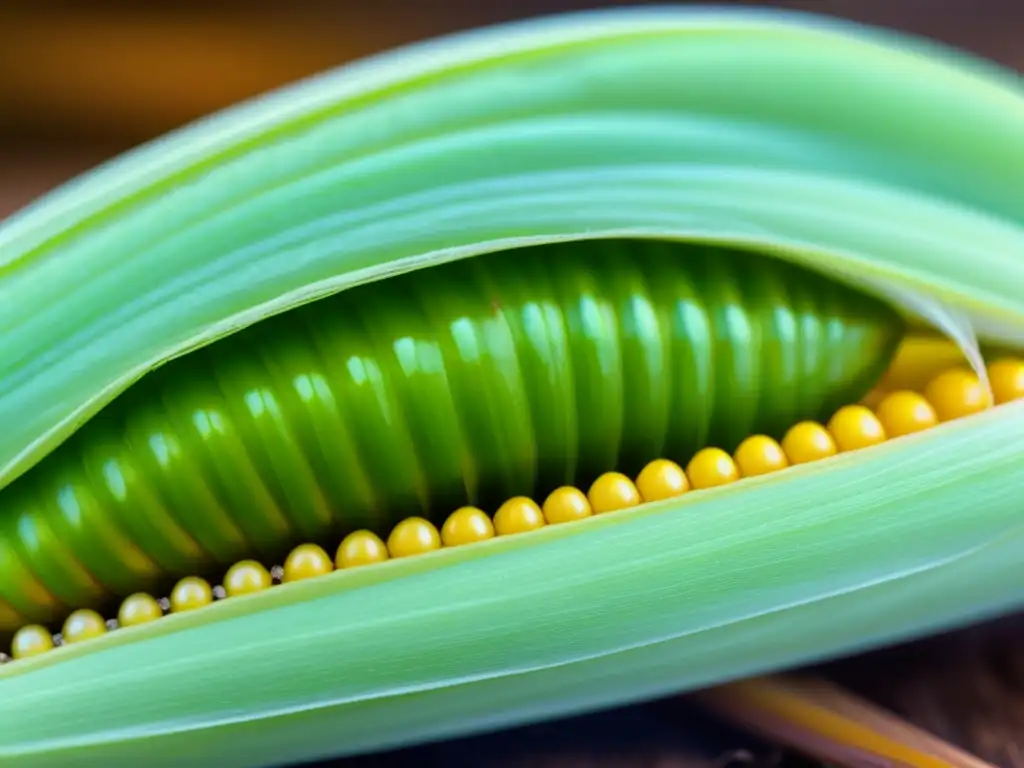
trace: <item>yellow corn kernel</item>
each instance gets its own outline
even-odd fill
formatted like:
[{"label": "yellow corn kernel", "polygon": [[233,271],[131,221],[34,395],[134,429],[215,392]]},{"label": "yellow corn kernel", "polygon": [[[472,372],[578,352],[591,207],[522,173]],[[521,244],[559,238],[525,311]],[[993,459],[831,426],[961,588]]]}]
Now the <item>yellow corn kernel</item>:
[{"label": "yellow corn kernel", "polygon": [[14,659],[26,658],[44,653],[54,648],[54,643],[52,635],[45,627],[35,624],[25,626],[18,630],[13,639],[12,644],[11,654]]},{"label": "yellow corn kernel", "polygon": [[646,502],[653,502],[678,496],[689,490],[689,482],[683,469],[677,463],[664,459],[658,459],[647,464],[638,476],[636,485],[642,499]]},{"label": "yellow corn kernel", "polygon": [[439,549],[441,545],[440,535],[435,526],[424,518],[418,517],[409,517],[397,524],[392,530],[387,541],[387,547],[391,558],[400,558],[422,554]]},{"label": "yellow corn kernel", "polygon": [[146,593],[139,592],[131,595],[121,602],[117,618],[119,626],[124,627],[134,626],[150,622],[163,616],[163,611],[157,600],[153,596]]},{"label": "yellow corn kernel", "polygon": [[589,489],[588,497],[593,513],[598,514],[615,511],[635,506],[641,503],[641,496],[636,486],[630,478],[618,472],[607,472],[596,479]]},{"label": "yellow corn kernel", "polygon": [[925,388],[925,396],[931,403],[940,421],[948,421],[980,412],[992,404],[976,373],[964,368],[954,368],[937,375]]},{"label": "yellow corn kernel", "polygon": [[227,572],[223,580],[223,585],[226,593],[229,597],[233,597],[262,591],[272,586],[271,574],[262,564],[254,560],[243,560],[233,565]]},{"label": "yellow corn kernel", "polygon": [[776,440],[764,435],[752,435],[741,442],[735,452],[735,461],[742,477],[749,477],[761,475],[781,470],[789,467],[789,462],[782,448]]},{"label": "yellow corn kernel", "polygon": [[782,442],[782,447],[791,464],[799,464],[811,462],[834,456],[838,451],[832,436],[822,425],[809,421],[805,421],[793,426],[785,435]]},{"label": "yellow corn kernel", "polygon": [[839,409],[830,420],[827,427],[839,451],[843,452],[857,450],[884,442],[887,436],[881,421],[870,409],[862,405],[849,405]]},{"label": "yellow corn kernel", "polygon": [[914,392],[905,390],[894,392],[886,396],[878,406],[876,413],[888,436],[892,438],[908,435],[935,426],[940,421],[933,407],[924,396]]},{"label": "yellow corn kernel", "polygon": [[170,604],[172,613],[178,613],[197,609],[208,605],[213,602],[213,595],[211,586],[207,581],[201,578],[192,576],[181,579],[172,590],[170,597]]},{"label": "yellow corn kernel", "polygon": [[283,582],[292,582],[327,574],[333,571],[333,563],[324,549],[314,544],[303,544],[294,548],[287,557],[283,567]]},{"label": "yellow corn kernel", "polygon": [[343,539],[335,554],[335,567],[339,569],[357,567],[386,561],[389,557],[387,546],[381,538],[371,531],[363,529],[352,532]]},{"label": "yellow corn kernel", "polygon": [[705,448],[698,452],[687,465],[686,472],[691,484],[694,489],[703,489],[715,487],[734,482],[739,479],[739,471],[736,464],[728,453],[718,448]]},{"label": "yellow corn kernel", "polygon": [[489,516],[480,509],[468,506],[459,508],[446,519],[441,531],[442,542],[444,546],[460,546],[493,538],[495,534],[495,528]]},{"label": "yellow corn kernel", "polygon": [[988,374],[994,398],[995,404],[1003,404],[1017,399],[1024,398],[1024,360],[1012,359],[1003,359],[993,362],[988,368]]},{"label": "yellow corn kernel", "polygon": [[62,636],[65,643],[71,644],[98,637],[106,633],[107,629],[104,619],[95,611],[88,609],[81,609],[73,612],[66,620],[62,628]]},{"label": "yellow corn kernel", "polygon": [[582,519],[592,516],[593,512],[589,499],[580,489],[570,486],[563,486],[550,493],[544,503],[542,509],[545,519],[550,524],[558,524]]},{"label": "yellow corn kernel", "polygon": [[494,528],[499,536],[526,532],[543,527],[546,523],[541,510],[534,501],[526,497],[514,497],[503,504],[494,515]]}]

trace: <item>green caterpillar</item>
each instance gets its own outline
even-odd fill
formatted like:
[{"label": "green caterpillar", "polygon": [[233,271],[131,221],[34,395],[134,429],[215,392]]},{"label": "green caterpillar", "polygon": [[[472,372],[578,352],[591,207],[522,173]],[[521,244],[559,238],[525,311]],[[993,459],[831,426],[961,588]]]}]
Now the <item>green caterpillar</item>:
[{"label": "green caterpillar", "polygon": [[420,513],[435,521],[462,504],[494,506],[506,497],[539,495],[564,484],[588,484],[610,468],[632,473],[659,455],[683,461],[708,444],[731,450],[752,432],[776,435],[800,419],[824,419],[841,404],[859,399],[885,369],[903,335],[901,318],[885,305],[801,268],[741,251],[634,241],[598,241],[509,251],[374,283],[280,315],[164,366],[108,407],[48,459],[2,492],[0,597],[7,603],[5,630],[30,621],[52,621],[76,607],[93,606],[194,573],[213,575],[246,556],[274,562],[299,541],[328,543],[361,526],[384,533],[402,517]]}]

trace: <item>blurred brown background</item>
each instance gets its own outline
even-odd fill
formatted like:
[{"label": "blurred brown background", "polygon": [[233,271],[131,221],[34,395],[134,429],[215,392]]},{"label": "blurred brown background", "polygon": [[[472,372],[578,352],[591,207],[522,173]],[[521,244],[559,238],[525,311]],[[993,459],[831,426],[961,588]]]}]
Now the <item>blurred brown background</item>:
[{"label": "blurred brown background", "polygon": [[[47,0],[0,0],[0,219],[50,187],[120,151],[223,106],[367,54],[431,36],[505,20],[561,11],[638,3],[591,0],[375,0],[356,3],[343,0],[260,0],[244,3],[221,0],[83,2]],[[786,7],[817,11],[896,28],[939,39],[1024,71],[1024,3],[1019,0],[806,0],[802,2],[751,2],[747,5]]]}]

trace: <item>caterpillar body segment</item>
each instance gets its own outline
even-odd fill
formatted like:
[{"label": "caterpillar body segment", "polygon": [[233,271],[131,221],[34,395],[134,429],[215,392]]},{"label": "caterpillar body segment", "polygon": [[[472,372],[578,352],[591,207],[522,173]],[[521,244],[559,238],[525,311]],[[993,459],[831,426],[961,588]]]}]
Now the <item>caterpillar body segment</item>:
[{"label": "caterpillar body segment", "polygon": [[[276,584],[291,583],[394,559],[427,554],[440,549],[484,542],[499,536],[509,536],[682,496],[686,493],[721,486],[873,446],[938,426],[939,422],[967,417],[985,408],[1024,399],[1024,359],[998,359],[988,369],[996,394],[994,403],[978,403],[979,378],[962,367],[951,368],[932,379],[923,392],[897,390],[882,394],[874,410],[860,403],[841,406],[824,425],[807,419],[789,427],[780,442],[765,434],[751,435],[741,441],[732,455],[716,447],[702,448],[683,467],[669,459],[649,461],[634,479],[616,470],[600,474],[586,490],[565,485],[550,492],[541,504],[523,495],[507,499],[491,516],[477,507],[463,506],[450,513],[439,527],[419,516],[408,517],[393,526],[385,540],[372,531],[360,528],[346,535],[332,554],[317,544],[302,543],[290,551],[281,566],[269,569],[251,558],[235,563],[223,574],[220,599],[263,592]],[[165,599],[166,613],[181,613],[213,604],[216,591],[201,577],[187,576],[178,581]],[[93,609],[78,609],[67,617],[56,640],[69,645],[106,634],[109,625]],[[146,592],[136,592],[122,601],[115,620],[120,628],[153,622],[165,614],[164,606]],[[43,626],[21,625],[12,640],[10,657],[27,659],[53,649],[56,641]]]},{"label": "caterpillar body segment", "polygon": [[[93,765],[92,755],[125,760],[157,746],[166,750],[169,765],[214,757],[233,765],[273,765],[311,756],[356,752],[493,727],[493,703],[511,695],[520,707],[540,702],[528,720],[562,711],[584,711],[622,700],[594,683],[603,659],[616,661],[603,671],[647,697],[719,681],[737,625],[728,621],[697,644],[684,641],[693,627],[727,616],[715,602],[715,574],[698,574],[677,587],[652,590],[621,582],[629,573],[625,561],[606,557],[626,535],[630,550],[641,546],[658,584],[668,584],[681,566],[710,565],[724,553],[708,530],[745,519],[752,528],[727,549],[744,557],[726,572],[749,591],[771,596],[776,609],[748,624],[772,650],[769,667],[788,666],[795,660],[784,639],[789,622],[818,614],[834,653],[890,638],[876,626],[855,640],[827,617],[831,599],[851,617],[884,609],[905,611],[934,629],[946,626],[939,604],[852,590],[825,597],[840,585],[860,585],[831,571],[833,579],[819,586],[806,583],[806,567],[827,552],[833,557],[860,552],[875,538],[851,510],[878,496],[877,483],[899,489],[899,515],[882,508],[869,518],[891,531],[880,555],[913,563],[923,547],[908,543],[915,519],[943,495],[959,504],[979,503],[977,516],[954,540],[935,532],[924,539],[933,553],[956,554],[961,568],[978,562],[980,578],[969,583],[930,569],[903,577],[910,596],[927,594],[935,577],[959,599],[972,599],[984,614],[1006,605],[1010,592],[999,593],[1022,541],[992,513],[1001,495],[932,467],[911,445],[946,430],[958,449],[974,448],[966,477],[999,476],[1019,465],[990,438],[1001,433],[999,408],[905,438],[756,478],[522,534],[309,578],[145,623],[0,667],[0,681],[26,705],[38,697],[51,703],[40,719],[30,709],[10,711],[7,722],[28,729],[47,745],[40,761],[31,746],[16,753],[21,763],[43,765],[57,753],[63,764]],[[593,589],[613,614],[576,625],[575,645],[599,634],[610,655],[587,659],[565,651],[556,639],[572,605],[568,583]],[[103,685],[103,710],[115,719],[118,734],[153,731],[144,738],[118,738],[89,749],[78,747],[114,731],[96,730],[78,716],[66,686],[76,673]],[[465,674],[456,687],[438,683],[461,634],[451,622],[471,611],[490,620],[475,630],[502,651],[501,662],[480,656],[463,657],[458,665]],[[408,654],[417,658],[417,692],[365,697],[365,664],[380,664]],[[529,604],[553,627],[537,645],[492,601],[512,584],[529,584]],[[854,484],[832,504],[829,531],[840,535],[826,543],[810,535],[820,503],[799,491],[828,488],[839,472]],[[803,542],[780,565],[778,553],[758,545],[759,513]],[[418,610],[405,615],[381,609],[380,588],[401,583],[416,593]],[[146,697],[163,703],[158,712],[131,709],[121,693],[125,675],[160,690]],[[640,645],[645,623],[668,607],[677,612],[673,633],[661,643]],[[386,705],[400,734],[373,730],[373,714]],[[230,657],[251,648],[254,659],[236,679]],[[541,701],[516,688],[529,681],[544,682]],[[398,642],[394,633],[407,627],[418,639],[412,647]],[[202,662],[212,641],[217,647],[218,671]],[[740,511],[745,494],[757,494],[758,511]],[[529,574],[544,562],[533,554],[559,555],[531,580]],[[509,678],[499,673],[511,660],[525,670]],[[195,674],[207,696],[187,694]],[[686,536],[673,535],[671,521],[686,521]],[[289,715],[297,696],[313,703]],[[331,656],[317,657],[315,649],[329,643]],[[266,653],[287,648],[268,667]],[[115,676],[107,665],[120,655],[122,661]],[[819,596],[815,600],[790,602],[795,594]],[[682,662],[676,657],[687,646],[695,655]],[[588,705],[570,703],[588,691]],[[482,577],[467,583],[467,569]],[[225,690],[226,676],[240,685]],[[624,610],[635,622],[618,621]],[[239,706],[253,715],[238,719]],[[867,605],[856,597],[875,594]],[[477,571],[473,562],[494,566]]]},{"label": "caterpillar body segment", "polygon": [[384,535],[399,518],[418,513],[440,525],[440,515],[460,505],[490,506],[507,497],[543,495],[562,485],[587,485],[610,468],[634,474],[658,456],[683,461],[708,444],[731,451],[750,433],[775,436],[800,419],[824,419],[843,403],[857,400],[881,377],[902,337],[903,319],[885,304],[781,261],[742,251],[626,241],[600,241],[508,251],[367,285],[268,320],[159,369],[39,465],[1,492],[9,561],[0,578],[0,598],[14,610],[1,629],[10,631],[24,621],[55,621],[67,610],[162,587],[194,571],[208,576],[247,556],[272,561],[300,541],[322,542],[365,527]]},{"label": "caterpillar body segment", "polygon": [[[799,17],[670,10],[579,17],[508,29],[383,58],[221,116],[106,167],[0,226],[0,633],[13,658],[0,666],[0,763],[22,766],[134,764],[264,766],[390,747],[679,692],[957,626],[1023,604],[1024,406],[1017,394],[1024,340],[1023,247],[1024,100],[1018,80],[922,46]],[[896,342],[925,317],[965,346],[1001,347],[1007,359],[988,358],[994,408],[974,370],[907,372],[889,364]]]},{"label": "caterpillar body segment", "polygon": [[[701,448],[684,467],[669,459],[652,459],[634,479],[618,471],[603,472],[586,490],[563,484],[548,494],[542,504],[522,495],[505,500],[491,516],[477,507],[463,505],[445,517],[442,527],[416,515],[395,523],[385,540],[372,531],[360,528],[346,535],[332,554],[317,544],[303,543],[290,550],[282,565],[269,568],[251,558],[235,563],[224,573],[219,593],[202,577],[186,576],[176,583],[162,604],[144,591],[125,598],[116,613],[116,627],[129,627],[149,623],[168,614],[176,614],[211,605],[215,599],[260,593],[277,584],[286,584],[395,559],[427,554],[443,548],[478,544],[500,536],[515,535],[661,501],[822,460],[936,427],[941,422],[964,418],[992,406],[1024,399],[1024,359],[1000,358],[987,366],[995,394],[994,403],[978,402],[979,378],[961,366],[948,369],[929,381],[923,392],[899,389],[881,393],[874,409],[858,403],[841,406],[825,424],[804,420],[786,430],[780,442],[765,434],[751,435],[741,441],[732,455],[716,447]],[[65,619],[61,632],[55,639],[42,625],[21,625],[11,642],[10,657],[24,659],[55,649],[55,643],[72,644],[105,635],[109,623],[92,609],[78,609]]]}]

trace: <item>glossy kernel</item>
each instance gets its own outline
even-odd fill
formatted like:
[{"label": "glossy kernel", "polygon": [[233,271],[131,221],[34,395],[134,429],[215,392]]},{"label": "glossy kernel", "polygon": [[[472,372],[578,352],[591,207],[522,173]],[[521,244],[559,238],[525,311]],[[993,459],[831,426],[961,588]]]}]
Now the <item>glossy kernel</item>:
[{"label": "glossy kernel", "polygon": [[253,560],[244,560],[234,564],[226,573],[223,580],[223,586],[226,593],[230,598],[263,591],[272,586],[272,578],[270,573],[260,562]]},{"label": "glossy kernel", "polygon": [[825,427],[815,422],[805,421],[795,425],[786,433],[781,444],[786,455],[791,464],[800,464],[812,462],[836,455],[837,449],[834,439]]},{"label": "glossy kernel", "polygon": [[107,630],[105,620],[97,612],[90,609],[81,609],[73,612],[65,621],[61,633],[65,643],[71,644],[98,637],[105,634]]},{"label": "glossy kernel", "polygon": [[335,566],[339,569],[357,567],[386,561],[389,557],[387,546],[381,538],[371,531],[367,530],[357,530],[347,535],[342,541],[335,554]]},{"label": "glossy kernel", "polygon": [[642,501],[640,494],[636,486],[630,478],[620,473],[614,472],[608,472],[598,477],[591,486],[588,493],[588,499],[594,514],[600,514],[619,510],[639,505]]},{"label": "glossy kernel", "polygon": [[1002,359],[994,362],[987,368],[994,399],[996,404],[1003,404],[1018,399],[1024,398],[1024,361],[1015,359]]},{"label": "glossy kernel", "polygon": [[157,600],[150,594],[140,592],[131,595],[124,600],[120,606],[117,619],[119,626],[124,627],[134,626],[150,622],[163,616],[163,612]]},{"label": "glossy kernel", "polygon": [[550,524],[559,524],[584,519],[593,515],[591,505],[586,495],[578,488],[571,486],[562,486],[551,492],[545,500],[542,509],[545,520]]},{"label": "glossy kernel", "polygon": [[742,477],[751,477],[770,473],[784,469],[789,466],[789,462],[782,448],[776,440],[764,435],[752,435],[741,442],[735,452],[735,461]]},{"label": "glossy kernel", "polygon": [[283,567],[282,582],[292,582],[323,575],[333,571],[333,564],[330,558],[323,548],[315,544],[303,544],[294,548],[287,557]]},{"label": "glossy kernel", "polygon": [[547,523],[540,508],[532,499],[520,496],[511,498],[501,505],[495,514],[493,523],[497,535],[502,536],[528,532],[542,527]]},{"label": "glossy kernel", "polygon": [[210,585],[206,580],[199,577],[192,576],[181,579],[173,588],[170,595],[170,604],[172,613],[178,613],[197,609],[208,605],[213,602],[213,593]]},{"label": "glossy kernel", "polygon": [[718,448],[706,448],[697,452],[687,466],[686,473],[694,489],[704,489],[721,486],[739,480],[739,472],[736,464],[728,453]]},{"label": "glossy kernel", "polygon": [[23,627],[17,631],[12,641],[11,656],[15,659],[26,658],[44,653],[54,648],[54,642],[51,633],[43,626],[32,624]]},{"label": "glossy kernel", "polygon": [[925,388],[925,396],[931,403],[940,421],[948,421],[980,412],[991,404],[985,389],[976,375],[971,371],[964,368],[954,368],[937,375]]},{"label": "glossy kernel", "polygon": [[892,438],[908,435],[935,426],[938,422],[938,416],[932,406],[924,396],[912,391],[897,391],[886,396],[878,406],[876,413],[888,436]]},{"label": "glossy kernel", "polygon": [[[708,488],[833,455],[878,444],[889,438],[914,433],[948,420],[984,410],[991,402],[976,375],[964,368],[950,369],[932,379],[923,395],[908,390],[873,394],[874,413],[865,402],[837,409],[826,426],[808,421],[793,425],[780,444],[766,435],[752,435],[741,442],[733,457],[718,448],[705,448],[697,453],[684,470],[671,460],[659,459],[647,464],[634,481],[622,474],[608,471],[594,482],[588,494],[568,485],[557,489],[546,498],[542,509],[528,497],[509,498],[491,520],[485,512],[474,507],[462,507],[449,516],[440,532],[429,521],[413,516],[396,525],[386,543],[368,529],[349,534],[339,545],[334,563],[320,546],[308,544],[295,548],[285,562],[284,581],[292,581],[328,573],[335,567],[344,568],[388,560],[389,555],[399,558],[448,546],[457,546],[520,532],[673,497],[694,489]],[[1024,398],[1024,360],[1005,359],[990,364],[988,370],[996,404]],[[224,587],[229,597],[259,591],[272,586],[272,576],[262,564],[250,559],[235,564],[224,577]],[[213,590],[203,578],[191,577],[180,580],[170,595],[173,612],[187,611],[213,603]],[[149,594],[139,592],[123,600],[118,613],[118,625],[128,627],[152,621],[164,615],[159,602]],[[54,649],[54,638],[43,625],[26,625],[14,635],[10,651],[14,659],[27,658]],[[85,608],[70,615],[62,628],[64,642],[71,644],[107,633],[106,623],[99,613]]]},{"label": "glossy kernel", "polygon": [[466,506],[458,509],[449,516],[442,527],[441,536],[443,544],[450,547],[463,545],[491,539],[495,536],[495,528],[489,516],[480,509]]},{"label": "glossy kernel", "polygon": [[681,495],[689,490],[689,482],[683,469],[673,461],[662,459],[658,459],[647,464],[637,477],[636,485],[642,499],[647,502],[652,502],[667,499]]},{"label": "glossy kernel", "polygon": [[387,546],[390,556],[394,558],[398,558],[422,554],[439,549],[441,545],[440,534],[432,523],[420,517],[411,517],[402,521],[395,526],[388,537]]},{"label": "glossy kernel", "polygon": [[887,436],[881,421],[869,408],[861,405],[849,405],[839,409],[830,420],[827,427],[839,451],[843,452],[856,450],[876,445],[885,441]]}]

